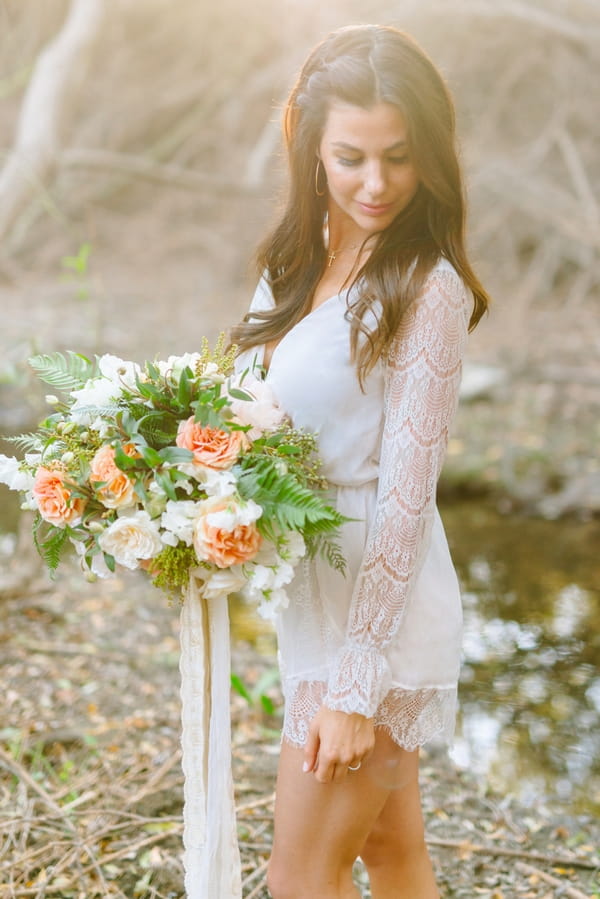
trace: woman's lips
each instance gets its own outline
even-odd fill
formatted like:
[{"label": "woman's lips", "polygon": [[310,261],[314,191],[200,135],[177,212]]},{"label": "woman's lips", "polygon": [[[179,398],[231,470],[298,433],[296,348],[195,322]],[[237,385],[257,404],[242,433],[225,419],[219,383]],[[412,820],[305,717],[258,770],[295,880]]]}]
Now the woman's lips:
[{"label": "woman's lips", "polygon": [[377,216],[382,215],[390,211],[393,207],[393,203],[373,205],[360,202],[357,203],[363,213],[370,216]]}]

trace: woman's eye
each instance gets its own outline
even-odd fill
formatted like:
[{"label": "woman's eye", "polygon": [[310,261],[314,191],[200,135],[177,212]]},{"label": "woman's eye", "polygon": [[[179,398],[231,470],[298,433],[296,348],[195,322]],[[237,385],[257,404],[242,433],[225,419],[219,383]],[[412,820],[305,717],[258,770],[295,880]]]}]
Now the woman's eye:
[{"label": "woman's eye", "polygon": [[405,155],[401,156],[389,157],[389,161],[394,164],[405,164],[409,162],[409,160],[408,156]]},{"label": "woman's eye", "polygon": [[338,157],[338,161],[341,165],[348,166],[354,166],[360,163],[360,158],[348,158]]}]

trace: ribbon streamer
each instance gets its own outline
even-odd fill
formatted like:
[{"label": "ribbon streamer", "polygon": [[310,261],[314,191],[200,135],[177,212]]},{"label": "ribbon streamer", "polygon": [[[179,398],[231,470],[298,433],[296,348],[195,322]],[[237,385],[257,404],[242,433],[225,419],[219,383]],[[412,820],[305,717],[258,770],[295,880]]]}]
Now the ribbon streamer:
[{"label": "ribbon streamer", "polygon": [[241,868],[237,834],[231,764],[230,688],[230,638],[227,598],[208,601],[201,595],[201,583],[191,576],[181,615],[180,640],[181,704],[182,726],[182,765],[184,776],[184,829],[183,834],[186,899],[241,899]]}]

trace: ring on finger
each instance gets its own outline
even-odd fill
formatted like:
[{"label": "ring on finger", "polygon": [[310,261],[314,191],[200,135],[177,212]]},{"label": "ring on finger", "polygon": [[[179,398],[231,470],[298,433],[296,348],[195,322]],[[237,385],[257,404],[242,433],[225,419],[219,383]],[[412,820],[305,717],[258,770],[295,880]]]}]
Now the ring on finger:
[{"label": "ring on finger", "polygon": [[362,763],[360,761],[354,766],[348,766],[348,770],[351,771],[356,771],[360,769]]}]

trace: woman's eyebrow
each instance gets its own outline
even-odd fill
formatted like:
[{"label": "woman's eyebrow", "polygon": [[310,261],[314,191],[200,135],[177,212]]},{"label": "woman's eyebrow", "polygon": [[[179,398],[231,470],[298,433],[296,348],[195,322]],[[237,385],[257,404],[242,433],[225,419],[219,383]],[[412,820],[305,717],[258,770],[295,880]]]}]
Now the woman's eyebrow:
[{"label": "woman's eyebrow", "polygon": [[[342,141],[336,141],[332,143],[333,147],[359,153],[363,152],[361,149]],[[385,150],[384,152],[392,152],[407,146],[407,140],[399,140]]]}]

